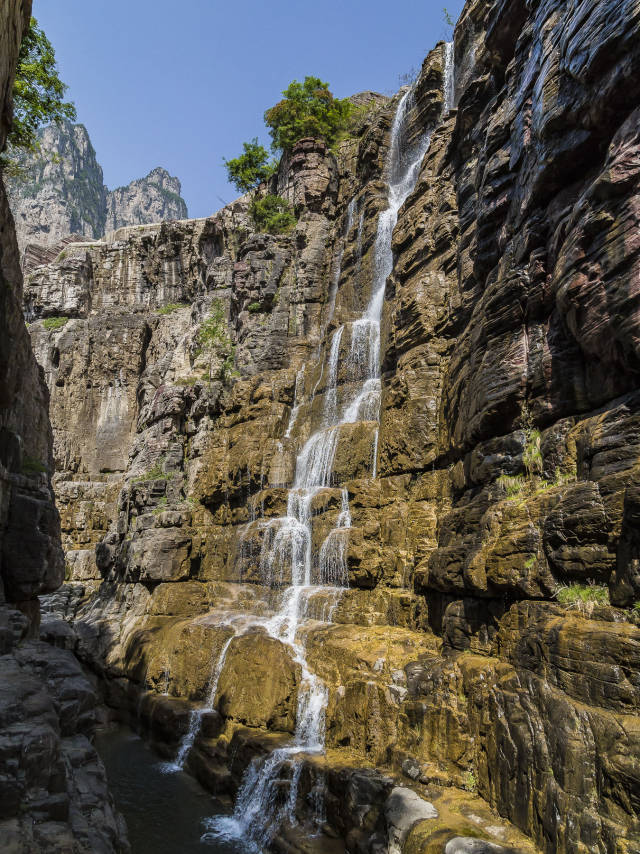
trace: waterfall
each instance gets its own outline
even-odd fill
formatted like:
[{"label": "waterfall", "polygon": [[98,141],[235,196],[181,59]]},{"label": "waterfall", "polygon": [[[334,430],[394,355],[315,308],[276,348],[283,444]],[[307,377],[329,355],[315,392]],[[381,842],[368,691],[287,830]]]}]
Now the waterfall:
[{"label": "waterfall", "polygon": [[346,587],[348,583],[348,570],[346,556],[348,530],[351,526],[351,520],[347,490],[343,488],[341,501],[342,507],[335,526],[329,533],[321,546],[319,557],[319,584],[324,585],[332,585],[338,587]]},{"label": "waterfall", "polygon": [[171,763],[163,763],[163,769],[168,772],[183,770],[188,755],[202,727],[202,720],[205,713],[214,709],[215,701],[219,679],[223,669],[227,653],[231,643],[235,636],[233,633],[225,642],[218,657],[210,680],[206,705],[202,708],[191,711],[188,729],[179,746],[175,761]]},{"label": "waterfall", "polygon": [[290,438],[292,429],[295,425],[300,407],[300,391],[304,382],[305,367],[304,366],[296,373],[296,378],[294,394],[294,403],[291,412],[286,432],[284,438]]},{"label": "waterfall", "polygon": [[352,228],[355,213],[357,209],[356,199],[354,196],[349,203],[347,210],[346,222],[340,243],[340,247],[335,256],[333,264],[334,270],[329,292],[328,309],[326,321],[327,326],[332,320],[335,308],[335,304],[342,268],[342,262],[346,240]]},{"label": "waterfall", "polygon": [[443,115],[447,115],[455,106],[455,71],[454,46],[454,42],[447,42],[445,46],[445,57],[444,80],[443,88],[444,92]]},{"label": "waterfall", "polygon": [[340,325],[333,334],[329,355],[328,377],[325,401],[324,421],[326,426],[329,426],[335,422],[336,414],[337,396],[338,363],[340,346],[344,327]]},{"label": "waterfall", "polygon": [[[374,273],[370,299],[361,317],[334,330],[311,400],[326,375],[323,412],[318,430],[310,435],[297,455],[293,485],[288,494],[286,515],[264,523],[260,565],[264,585],[281,590],[277,612],[262,624],[269,634],[288,645],[301,672],[294,739],[288,746],[274,750],[266,759],[255,759],[245,773],[232,816],[216,816],[208,820],[204,840],[239,838],[254,852],[260,852],[270,843],[283,821],[293,822],[303,755],[325,753],[325,712],[328,700],[328,688],[308,667],[304,645],[298,637],[298,628],[309,617],[310,603],[319,590],[335,595],[327,616],[330,620],[340,591],[349,584],[346,557],[351,519],[347,489],[341,488],[341,509],[316,556],[313,552],[313,500],[323,490],[332,488],[333,464],[342,426],[359,421],[379,421],[381,390],[380,367],[380,325],[387,279],[393,270],[392,237],[400,209],[414,187],[431,138],[428,134],[409,150],[404,147],[404,130],[413,101],[412,90],[401,98],[393,121],[386,171],[389,207],[379,215],[374,251]],[[341,343],[347,326],[351,337],[345,367],[349,381],[343,389],[344,398],[339,402],[338,389]],[[343,248],[338,254],[331,290],[331,316],[339,280]],[[286,436],[290,437],[300,404],[297,379],[294,406]],[[357,211],[354,201],[349,206],[343,239],[353,226]],[[374,431],[371,475],[376,476],[378,429]],[[284,801],[279,794],[283,777],[289,781],[289,795]],[[361,254],[364,206],[358,222],[358,247]],[[316,791],[316,811],[321,816],[323,808]]]}]

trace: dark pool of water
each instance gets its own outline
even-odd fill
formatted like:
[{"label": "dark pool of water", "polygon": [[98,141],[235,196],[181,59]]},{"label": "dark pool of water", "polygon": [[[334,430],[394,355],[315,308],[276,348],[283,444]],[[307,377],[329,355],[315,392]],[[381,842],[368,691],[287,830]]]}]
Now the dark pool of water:
[{"label": "dark pool of water", "polygon": [[127,729],[119,728],[99,733],[96,737],[96,747],[106,767],[109,783],[117,808],[125,816],[132,854],[245,854],[246,849],[237,842],[225,841],[200,842],[200,837],[204,831],[203,820],[221,812],[221,804],[203,790],[195,780],[183,772],[166,773],[164,764],[143,740]]}]

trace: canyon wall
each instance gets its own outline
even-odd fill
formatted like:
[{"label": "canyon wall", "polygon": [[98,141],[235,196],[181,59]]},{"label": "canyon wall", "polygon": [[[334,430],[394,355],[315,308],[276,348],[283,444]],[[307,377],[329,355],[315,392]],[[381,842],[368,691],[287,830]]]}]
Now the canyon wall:
[{"label": "canyon wall", "polygon": [[[453,77],[444,43],[429,53],[410,98],[377,99],[355,134],[330,152],[322,142],[303,139],[282,163],[271,188],[291,201],[298,219],[295,229],[281,236],[255,233],[244,198],[207,219],[120,229],[103,241],[69,244],[62,257],[29,272],[24,298],[34,348],[51,392],[56,491],[70,583],[48,600],[43,630],[55,643],[72,648],[99,676],[106,701],[174,758],[201,709],[186,763],[213,791],[237,795],[249,761],[295,736],[309,671],[325,686],[324,751],[295,776],[295,811],[303,824],[322,781],[324,842],[339,851],[524,851],[552,854],[632,854],[640,849],[640,623],[638,425],[638,242],[640,7],[636,1],[469,0],[455,28]],[[281,591],[294,588],[296,530],[306,537],[313,574],[304,591],[304,659],[266,626],[282,612]],[[415,187],[397,213],[391,274],[380,268],[381,223],[392,202],[394,143],[399,138],[408,159],[419,153]],[[313,493],[303,531],[292,523],[291,498],[315,436],[331,435],[328,475]],[[394,784],[432,802],[439,818],[421,817],[394,837]],[[386,278],[380,333],[380,373],[369,378],[371,305],[380,274]],[[280,850],[309,850],[290,826]],[[215,320],[217,348],[206,349],[201,330]],[[354,416],[344,412],[362,386]]]},{"label": "canyon wall", "polygon": [[[38,130],[38,151],[11,154],[17,163],[7,183],[9,200],[15,223],[20,253],[24,260],[25,251],[32,243],[23,266],[27,268],[43,260],[53,260],[64,247],[59,243],[70,235],[97,239],[123,225],[139,225],[187,217],[187,207],[181,196],[181,182],[161,167],[156,167],[147,176],[111,191],[103,183],[103,173],[85,125],[64,121]],[[58,250],[49,257],[40,255],[43,247],[52,247]]]},{"label": "canyon wall", "polygon": [[[51,482],[53,467],[51,427],[48,416],[49,395],[41,369],[35,361],[22,310],[22,280],[15,231],[3,184],[0,179],[0,728],[2,732],[0,767],[0,847],[7,852],[45,851],[50,852],[126,852],[126,832],[109,796],[104,769],[91,743],[96,717],[97,693],[71,652],[54,648],[37,639],[40,620],[38,595],[55,590],[63,581],[64,565],[59,522]],[[0,150],[4,147],[11,120],[11,96],[20,40],[31,10],[30,0],[8,0],[0,5]]]}]

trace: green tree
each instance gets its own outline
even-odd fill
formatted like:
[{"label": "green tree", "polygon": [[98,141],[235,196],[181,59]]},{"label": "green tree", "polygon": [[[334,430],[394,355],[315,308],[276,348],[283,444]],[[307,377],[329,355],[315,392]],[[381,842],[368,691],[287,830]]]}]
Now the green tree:
[{"label": "green tree", "polygon": [[352,106],[348,100],[335,98],[328,88],[328,84],[315,77],[306,76],[303,84],[295,80],[283,91],[284,99],[265,112],[265,121],[273,141],[273,148],[289,151],[298,140],[307,137],[324,139],[328,145],[333,145],[346,125]]},{"label": "green tree", "polygon": [[66,119],[75,120],[76,112],[72,103],[63,100],[67,87],[59,78],[54,49],[43,31],[39,27],[36,19],[31,17],[29,26],[23,36],[19,54],[18,64],[13,92],[13,123],[8,137],[9,145],[18,149],[37,150],[38,146],[36,132],[41,125]]},{"label": "green tree", "polygon": [[209,381],[213,376],[213,370],[214,360],[219,362],[218,375],[220,380],[225,383],[231,373],[234,364],[235,350],[227,329],[224,305],[221,300],[217,299],[212,304],[210,314],[202,323],[198,332],[199,349],[206,354],[209,360]]},{"label": "green tree", "polygon": [[445,37],[447,41],[451,41],[453,34],[455,26],[455,21],[446,7],[443,7],[443,19],[445,26]]},{"label": "green tree", "polygon": [[296,220],[287,201],[276,195],[267,195],[261,198],[256,197],[252,200],[250,212],[256,226],[260,230],[272,234],[286,232],[295,225]]},{"label": "green tree", "polygon": [[238,191],[245,193],[255,190],[262,183],[268,180],[275,172],[277,168],[277,162],[269,159],[269,155],[267,151],[258,141],[257,137],[250,142],[243,143],[244,154],[230,160],[223,159],[227,172],[227,176],[230,183],[234,184]]}]

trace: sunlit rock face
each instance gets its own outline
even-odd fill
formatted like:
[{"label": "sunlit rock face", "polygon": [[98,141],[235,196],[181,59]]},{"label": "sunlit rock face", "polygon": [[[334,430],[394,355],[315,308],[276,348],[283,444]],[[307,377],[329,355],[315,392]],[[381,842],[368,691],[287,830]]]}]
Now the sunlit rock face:
[{"label": "sunlit rock face", "polygon": [[[104,185],[103,173],[85,125],[65,121],[47,126],[38,131],[39,150],[32,153],[12,153],[19,169],[7,181],[9,201],[14,218],[19,248],[24,268],[28,269],[45,260],[53,260],[64,248],[63,241],[70,235],[96,239],[120,227],[187,218],[187,206],[182,198],[180,180],[158,166],[145,177],[111,191]],[[46,248],[57,250],[50,257],[46,257]]]},{"label": "sunlit rock face", "polygon": [[[32,340],[50,389],[58,497],[71,582],[50,604],[44,630],[64,636],[101,678],[108,702],[214,790],[233,794],[248,816],[271,815],[285,850],[312,850],[300,830],[322,827],[340,851],[542,851],[549,854],[628,854],[640,848],[639,684],[638,463],[638,136],[640,13],[636,3],[467,2],[452,47],[440,44],[428,56],[412,93],[376,100],[354,136],[331,151],[315,140],[302,140],[282,164],[272,186],[296,208],[297,226],[285,235],[256,234],[244,198],[207,219],[118,230],[105,241],[68,244],[63,257],[30,270],[24,293]],[[202,324],[222,307],[224,344],[213,354],[201,345]],[[396,788],[413,790],[439,814],[397,796]],[[248,778],[256,755],[264,772]]]}]

